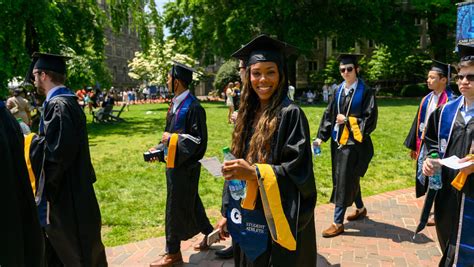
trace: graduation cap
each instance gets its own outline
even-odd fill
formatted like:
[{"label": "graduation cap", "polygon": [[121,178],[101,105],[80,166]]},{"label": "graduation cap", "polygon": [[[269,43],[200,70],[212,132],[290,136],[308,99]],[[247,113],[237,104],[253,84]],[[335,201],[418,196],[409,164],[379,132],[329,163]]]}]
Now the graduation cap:
[{"label": "graduation cap", "polygon": [[194,69],[181,63],[174,61],[173,60],[173,65],[170,74],[174,79],[177,79],[182,81],[188,85],[192,82],[193,78],[193,72],[197,72],[198,71]]},{"label": "graduation cap", "polygon": [[52,71],[56,72],[60,74],[66,74],[66,61],[72,58],[70,57],[56,54],[42,53],[38,52],[34,52],[32,56],[32,61],[29,68],[28,72],[25,78],[25,83],[34,81],[33,73],[33,69],[38,69]]},{"label": "graduation cap", "polygon": [[441,73],[443,76],[448,77],[450,76],[451,72],[451,68],[450,64],[444,63],[436,60],[432,60],[432,66],[430,70],[431,71],[435,71]]},{"label": "graduation cap", "polygon": [[278,65],[282,64],[284,59],[294,54],[297,52],[297,48],[291,45],[281,41],[272,38],[263,34],[258,36],[254,39],[232,54],[232,56],[243,61],[247,66],[252,65],[259,62],[274,62]]},{"label": "graduation cap", "polygon": [[342,53],[338,55],[337,60],[338,61],[343,65],[351,64],[355,64],[353,65],[356,66],[358,65],[358,61],[364,56],[363,54],[349,53]]},{"label": "graduation cap", "polygon": [[472,46],[465,45],[461,44],[458,44],[458,53],[460,57],[460,62],[474,60],[474,47]]},{"label": "graduation cap", "polygon": [[66,74],[66,60],[70,59],[71,57],[55,54],[43,53],[35,52],[32,56],[35,63],[34,65],[34,69],[36,69],[47,70],[56,72],[60,74]]}]

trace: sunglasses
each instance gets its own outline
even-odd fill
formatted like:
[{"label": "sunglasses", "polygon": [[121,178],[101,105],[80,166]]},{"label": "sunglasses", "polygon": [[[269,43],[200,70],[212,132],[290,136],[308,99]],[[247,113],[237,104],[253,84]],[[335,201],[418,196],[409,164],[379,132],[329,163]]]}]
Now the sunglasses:
[{"label": "sunglasses", "polygon": [[340,72],[342,73],[346,72],[346,69],[348,73],[352,72],[354,68],[355,67],[348,67],[346,68],[340,68]]},{"label": "sunglasses", "polygon": [[473,82],[474,80],[474,74],[470,74],[462,75],[460,74],[456,76],[456,80],[459,81],[465,80],[463,79],[466,78],[469,82]]}]

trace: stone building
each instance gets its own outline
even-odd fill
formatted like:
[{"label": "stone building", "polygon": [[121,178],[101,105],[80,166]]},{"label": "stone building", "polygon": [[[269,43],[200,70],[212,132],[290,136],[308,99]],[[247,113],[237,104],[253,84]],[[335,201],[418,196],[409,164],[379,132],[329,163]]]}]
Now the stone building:
[{"label": "stone building", "polygon": [[[118,33],[114,33],[110,28],[106,29],[104,33],[106,40],[105,52],[106,64],[108,67],[112,77],[112,86],[115,88],[122,89],[132,87],[136,87],[139,83],[138,81],[131,79],[128,75],[129,70],[128,66],[128,62],[134,57],[134,53],[141,50],[138,35],[136,31],[129,27],[125,27]],[[97,0],[100,6],[103,7],[106,5],[106,0]]]}]

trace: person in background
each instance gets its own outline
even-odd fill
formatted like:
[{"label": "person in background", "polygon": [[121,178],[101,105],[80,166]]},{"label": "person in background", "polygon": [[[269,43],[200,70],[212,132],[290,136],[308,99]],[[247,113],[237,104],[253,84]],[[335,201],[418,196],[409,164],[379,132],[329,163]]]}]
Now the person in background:
[{"label": "person in background", "polygon": [[226,105],[228,108],[229,109],[227,119],[228,123],[230,124],[232,123],[231,118],[231,116],[234,111],[234,103],[233,99],[235,95],[234,90],[234,84],[231,82],[229,82],[225,91],[226,93]]},{"label": "person in background", "polygon": [[295,87],[290,84],[289,83],[288,90],[288,98],[292,101],[294,101]]},{"label": "person in background", "polygon": [[19,88],[18,88],[14,90],[13,96],[7,99],[7,101],[6,105],[15,118],[21,118],[23,122],[27,124],[29,126],[31,126],[31,106],[29,102],[22,96],[23,92],[23,89]]},{"label": "person in background", "polygon": [[[441,168],[442,187],[436,194],[434,206],[435,225],[440,248],[443,254],[438,266],[474,266],[474,255],[473,251],[474,243],[472,231],[474,227],[474,185],[473,164],[458,171],[444,166],[439,166],[439,159],[431,159],[427,157],[423,163],[422,169],[425,176],[432,176],[437,168]],[[461,96],[437,108],[432,113],[428,120],[423,141],[429,156],[433,153],[438,153],[441,159],[453,156],[464,159],[460,162],[473,161],[474,145],[474,46],[458,45],[460,60],[458,67],[457,83]]]},{"label": "person in background", "polygon": [[235,96],[233,97],[234,107],[234,111],[238,111],[240,105],[241,89],[240,90],[241,85],[239,81],[235,81],[234,84],[234,89],[233,89]]},{"label": "person in background", "polygon": [[326,83],[325,83],[322,88],[323,100],[324,103],[328,103],[329,99],[329,85]]},{"label": "person in background", "polygon": [[[410,157],[417,162],[415,175],[416,187],[416,197],[420,197],[424,195],[427,189],[428,183],[426,183],[425,175],[422,175],[422,165],[426,155],[426,150],[422,144],[425,130],[429,117],[436,108],[443,105],[449,101],[452,101],[455,97],[448,85],[448,78],[451,72],[451,66],[447,64],[434,60],[433,63],[428,73],[427,78],[427,86],[432,91],[421,100],[417,113],[414,119],[410,130],[405,140],[404,145],[410,149]],[[427,223],[428,226],[433,226],[435,222],[432,216]]]},{"label": "person in background", "polygon": [[358,77],[359,68],[358,63],[359,54],[341,54],[338,59],[340,63],[339,70],[344,81],[335,93],[335,97],[329,104],[322,117],[314,146],[320,146],[322,142],[331,139],[331,152],[333,188],[330,201],[335,204],[334,219],[332,224],[322,232],[322,236],[327,238],[336,236],[344,232],[344,218],[347,208],[355,202],[356,210],[346,218],[350,221],[359,220],[366,216],[367,210],[363,204],[360,185],[360,178],[364,176],[374,153],[373,145],[370,135],[376,128],[378,111],[375,98],[375,92],[365,84],[363,80]]},{"label": "person in background", "polygon": [[198,191],[201,166],[200,161],[206,152],[208,138],[205,111],[195,96],[190,93],[188,87],[192,81],[193,68],[175,62],[168,76],[167,86],[175,94],[167,114],[165,130],[162,135],[160,144],[156,147],[150,148],[150,152],[161,148],[167,151],[166,167],[167,191],[165,224],[166,240],[166,255],[149,265],[153,267],[163,267],[182,262],[182,255],[180,249],[180,241],[189,239],[200,232],[205,235],[202,241],[194,246],[194,250],[208,250],[207,235],[211,233],[213,229],[207,216]]},{"label": "person in background", "polygon": [[[46,255],[57,255],[61,264],[67,266],[107,266],[105,251],[101,238],[101,216],[93,185],[96,180],[95,172],[91,162],[86,124],[86,117],[78,103],[75,95],[71,90],[64,86],[66,79],[66,62],[68,58],[60,55],[40,53],[34,53],[29,75],[34,78],[34,84],[39,93],[46,96],[43,106],[44,110],[41,117],[38,138],[33,139],[32,146],[39,147],[38,154],[32,153],[31,158],[44,157],[39,166],[34,169],[41,170],[37,186],[38,190],[36,195],[38,207],[40,222],[45,232]],[[48,262],[51,267],[57,263]]]},{"label": "person in background", "polygon": [[43,234],[39,223],[37,211],[31,186],[29,182],[27,167],[25,163],[24,150],[24,138],[18,123],[6,107],[4,102],[0,100],[0,166],[2,173],[0,176],[0,201],[3,203],[2,208],[0,224],[0,234],[1,238],[0,247],[0,266],[27,266],[40,267],[45,266],[44,251],[44,243]]},{"label": "person in background", "polygon": [[242,199],[229,198],[225,224],[218,224],[222,234],[226,225],[234,241],[234,266],[316,266],[316,243],[314,219],[314,209],[316,202],[316,186],[312,167],[311,144],[308,122],[303,111],[288,99],[288,87],[286,63],[286,57],[297,52],[294,47],[264,35],[260,35],[236,52],[232,56],[248,62],[245,77],[241,103],[232,140],[232,153],[237,159],[224,162],[222,171],[226,180],[237,179],[246,181],[246,196]]}]

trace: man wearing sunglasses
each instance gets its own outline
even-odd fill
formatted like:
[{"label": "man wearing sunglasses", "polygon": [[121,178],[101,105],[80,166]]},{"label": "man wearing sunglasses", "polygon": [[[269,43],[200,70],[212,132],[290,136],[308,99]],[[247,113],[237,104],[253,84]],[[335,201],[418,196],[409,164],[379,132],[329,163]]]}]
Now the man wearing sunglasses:
[{"label": "man wearing sunglasses", "polygon": [[346,218],[350,221],[361,219],[366,216],[367,212],[362,200],[360,186],[360,180],[365,174],[374,152],[370,134],[376,128],[377,118],[377,107],[375,97],[375,91],[367,87],[362,79],[358,78],[358,58],[362,56],[357,54],[342,54],[338,57],[340,62],[339,69],[344,81],[335,92],[334,98],[330,102],[322,118],[316,140],[312,145],[317,146],[331,138],[331,153],[333,188],[331,198],[331,202],[335,204],[334,222],[327,229],[322,232],[322,237],[334,237],[344,232],[344,218],[347,207],[349,207],[355,202],[357,209]]},{"label": "man wearing sunglasses", "polygon": [[[439,159],[428,159],[423,162],[423,175],[428,176],[433,175],[435,169],[441,167],[442,181],[442,188],[438,190],[435,198],[434,213],[436,224],[436,230],[440,247],[443,253],[439,266],[474,266],[474,236],[472,232],[474,225],[474,184],[473,165],[465,166],[459,170],[454,169],[444,166],[439,166]],[[429,117],[423,142],[428,153],[439,153],[441,159],[456,156],[463,159],[459,162],[474,162],[474,138],[474,47],[458,45],[461,59],[458,68],[457,84],[462,95],[455,100],[449,102],[435,110]]]},{"label": "man wearing sunglasses", "polygon": [[[449,87],[448,82],[451,72],[451,65],[439,61],[433,60],[432,66],[427,75],[427,86],[432,91],[421,100],[418,110],[413,122],[409,133],[404,143],[405,146],[410,149],[410,157],[417,161],[415,180],[416,180],[416,197],[420,197],[424,195],[427,189],[426,177],[422,173],[422,163],[426,155],[426,151],[423,145],[424,130],[430,115],[436,108],[443,105],[449,101],[455,100],[455,96]],[[434,219],[432,216],[426,225],[430,226],[435,225]]]}]

